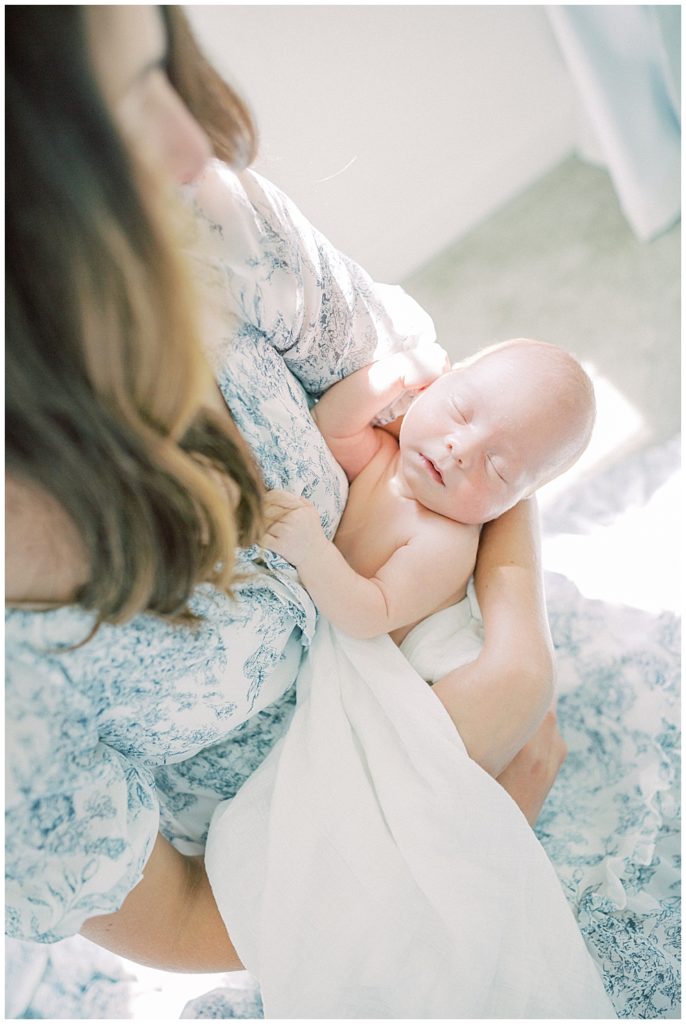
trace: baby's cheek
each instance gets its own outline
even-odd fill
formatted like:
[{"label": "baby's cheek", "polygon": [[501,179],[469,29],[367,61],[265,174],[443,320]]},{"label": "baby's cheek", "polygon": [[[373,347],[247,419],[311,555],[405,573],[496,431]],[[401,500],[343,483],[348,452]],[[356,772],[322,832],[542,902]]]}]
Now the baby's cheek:
[{"label": "baby's cheek", "polygon": [[470,513],[469,517],[472,523],[476,524],[483,523],[495,518],[500,515],[503,508],[502,495],[496,495],[488,488],[484,488],[478,493],[473,495],[473,499],[470,505]]}]

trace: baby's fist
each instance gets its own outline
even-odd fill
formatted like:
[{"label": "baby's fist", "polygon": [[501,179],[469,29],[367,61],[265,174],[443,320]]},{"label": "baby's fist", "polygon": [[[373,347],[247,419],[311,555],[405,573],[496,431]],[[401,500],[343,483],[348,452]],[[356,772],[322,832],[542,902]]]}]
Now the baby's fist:
[{"label": "baby's fist", "polygon": [[280,490],[267,492],[264,503],[264,510],[266,529],[260,543],[262,547],[270,548],[298,568],[317,548],[320,543],[328,543],[322,529],[318,512],[310,502],[305,499]]},{"label": "baby's fist", "polygon": [[404,360],[403,385],[406,390],[419,390],[425,388],[450,369],[450,361],[446,351],[438,343],[436,343],[403,353]]}]

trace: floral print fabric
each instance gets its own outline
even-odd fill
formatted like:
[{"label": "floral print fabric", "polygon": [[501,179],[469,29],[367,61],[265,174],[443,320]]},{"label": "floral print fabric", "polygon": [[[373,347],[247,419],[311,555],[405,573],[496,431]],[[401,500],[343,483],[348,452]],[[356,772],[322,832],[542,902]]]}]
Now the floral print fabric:
[{"label": "floral print fabric", "polygon": [[[191,606],[200,619],[198,627],[177,626],[147,614],[120,626],[104,626],[83,648],[67,649],[87,636],[93,617],[73,606],[42,613],[11,609],[6,614],[7,738],[6,871],[7,934],[48,943],[77,932],[88,916],[115,911],[139,879],[159,829],[183,851],[201,850],[215,803],[234,794],[287,727],[295,697],[294,684],[302,651],[312,635],[317,612],[290,565],[274,554],[254,547],[239,555],[245,578],[234,601],[208,585],[196,587]],[[374,284],[362,270],[337,252],[277,189],[251,171],[238,176],[215,160],[189,198],[195,218],[187,246],[204,312],[203,331],[220,390],[259,464],[267,484],[303,494],[317,506],[326,532],[333,536],[347,496],[347,479],[332,457],[309,412],[314,399],[330,384],[385,352],[434,340],[432,320],[400,289]]]}]

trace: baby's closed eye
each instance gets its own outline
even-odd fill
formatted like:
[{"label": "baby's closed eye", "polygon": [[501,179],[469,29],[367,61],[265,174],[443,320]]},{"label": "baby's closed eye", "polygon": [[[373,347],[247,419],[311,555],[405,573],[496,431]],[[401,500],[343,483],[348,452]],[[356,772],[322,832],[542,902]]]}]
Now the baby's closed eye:
[{"label": "baby's closed eye", "polygon": [[498,466],[497,462],[492,455],[487,455],[487,461],[490,468],[500,481],[507,483],[505,476],[503,474],[502,469]]}]

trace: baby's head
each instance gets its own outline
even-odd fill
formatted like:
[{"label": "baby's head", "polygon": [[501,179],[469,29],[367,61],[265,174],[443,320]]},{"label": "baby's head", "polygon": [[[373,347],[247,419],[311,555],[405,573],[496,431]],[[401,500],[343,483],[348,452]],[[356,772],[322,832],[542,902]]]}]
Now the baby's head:
[{"label": "baby's head", "polygon": [[400,431],[401,469],[414,497],[427,508],[460,522],[478,524],[495,518],[570,467],[583,452],[590,438],[595,416],[593,385],[582,367],[571,355],[555,345],[528,339],[513,339],[486,349],[457,365],[419,394],[406,414]]}]

